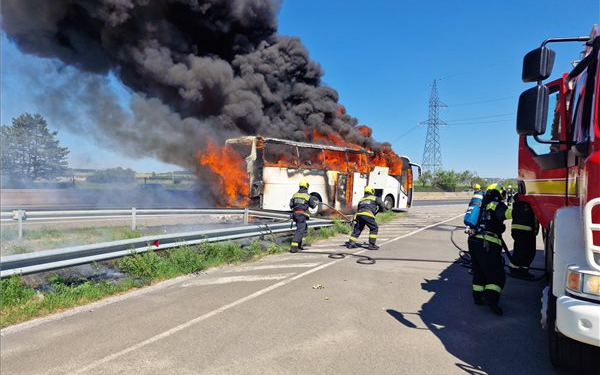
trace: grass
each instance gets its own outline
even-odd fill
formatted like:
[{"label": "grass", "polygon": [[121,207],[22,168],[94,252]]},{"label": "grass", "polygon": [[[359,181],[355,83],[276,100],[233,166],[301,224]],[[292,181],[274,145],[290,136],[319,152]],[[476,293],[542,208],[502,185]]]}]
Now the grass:
[{"label": "grass", "polygon": [[[15,276],[0,280],[0,328],[82,305],[160,281],[226,264],[235,264],[257,260],[269,254],[279,253],[289,251],[289,240],[283,244],[254,242],[246,246],[233,243],[205,243],[194,246],[184,246],[174,249],[157,252],[151,251],[136,253],[113,262],[118,269],[127,276],[123,279],[115,281],[94,281],[66,278],[53,273],[47,277],[43,288],[25,283],[23,277]],[[331,237],[339,233],[349,234],[351,229],[349,224],[338,219],[333,226],[318,229],[310,228],[304,242],[308,244]],[[377,215],[377,222],[385,223],[405,214],[399,213],[387,212]],[[57,232],[48,230],[35,235],[40,239],[48,239],[50,234],[63,235],[62,231]],[[134,236],[138,234],[125,231],[117,236]]]},{"label": "grass", "polygon": [[124,227],[105,227],[83,228],[56,229],[52,228],[28,229],[23,231],[23,239],[19,241],[17,228],[9,227],[11,228],[2,228],[0,236],[2,245],[1,254],[6,255],[38,251],[95,243],[136,238],[140,237],[146,234],[139,230],[134,230]]}]

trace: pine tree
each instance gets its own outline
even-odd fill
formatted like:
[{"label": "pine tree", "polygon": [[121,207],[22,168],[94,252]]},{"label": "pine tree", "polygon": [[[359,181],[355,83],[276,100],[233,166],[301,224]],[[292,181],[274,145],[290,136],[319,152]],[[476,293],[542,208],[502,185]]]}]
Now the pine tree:
[{"label": "pine tree", "polygon": [[26,113],[12,119],[12,126],[2,125],[1,130],[2,144],[0,158],[2,180],[17,181],[34,181],[44,179],[48,180],[65,175],[68,170],[67,156],[70,151],[65,147],[60,147],[59,142],[56,138],[58,132],[49,130],[46,120],[39,114],[33,115]]}]

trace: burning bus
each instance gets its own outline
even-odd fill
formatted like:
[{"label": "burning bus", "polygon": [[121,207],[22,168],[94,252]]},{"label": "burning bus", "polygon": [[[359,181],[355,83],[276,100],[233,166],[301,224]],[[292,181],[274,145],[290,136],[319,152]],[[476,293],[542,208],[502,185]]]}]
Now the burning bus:
[{"label": "burning bus", "polygon": [[257,136],[246,136],[227,140],[225,146],[232,149],[244,159],[249,180],[249,205],[257,208],[288,211],[289,199],[298,188],[299,180],[306,179],[310,184],[310,193],[321,202],[311,213],[314,214],[329,207],[346,212],[355,209],[366,185],[372,185],[388,209],[406,210],[411,206],[413,187],[413,165],[421,170],[418,165],[411,163],[408,157],[394,155],[392,162],[384,160],[383,155],[358,147],[347,147],[309,143]]}]

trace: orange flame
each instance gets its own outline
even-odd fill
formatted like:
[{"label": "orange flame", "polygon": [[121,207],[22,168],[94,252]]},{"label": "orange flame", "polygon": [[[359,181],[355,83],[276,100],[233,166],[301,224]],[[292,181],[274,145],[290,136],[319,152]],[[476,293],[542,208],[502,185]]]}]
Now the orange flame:
[{"label": "orange flame", "polygon": [[205,167],[206,172],[211,176],[205,180],[209,183],[210,188],[213,193],[219,200],[218,205],[230,207],[233,206],[246,206],[249,201],[248,197],[250,188],[249,183],[249,177],[246,171],[246,165],[244,159],[235,151],[229,147],[218,147],[210,138],[207,142],[206,150],[199,151],[196,156],[200,165]]}]

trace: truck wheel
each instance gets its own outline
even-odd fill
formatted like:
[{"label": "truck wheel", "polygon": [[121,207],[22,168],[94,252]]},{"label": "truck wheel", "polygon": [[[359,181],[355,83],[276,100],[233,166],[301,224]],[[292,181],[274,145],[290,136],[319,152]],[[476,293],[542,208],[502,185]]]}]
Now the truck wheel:
[{"label": "truck wheel", "polygon": [[388,211],[393,209],[394,205],[394,198],[390,195],[389,195],[385,197],[384,202],[383,202],[385,207]]},{"label": "truck wheel", "polygon": [[554,366],[567,369],[571,369],[579,372],[584,371],[593,371],[596,367],[596,362],[589,359],[596,358],[600,355],[600,348],[577,341],[565,336],[556,330],[556,307],[557,299],[552,293],[551,285],[548,300],[548,314],[549,346],[549,353],[551,362]]},{"label": "truck wheel", "polygon": [[311,215],[315,215],[321,212],[322,211],[322,207],[321,202],[322,204],[322,199],[320,195],[316,193],[312,193],[311,196],[315,198],[318,202],[317,201],[317,206],[314,208],[309,208],[309,212]]}]

